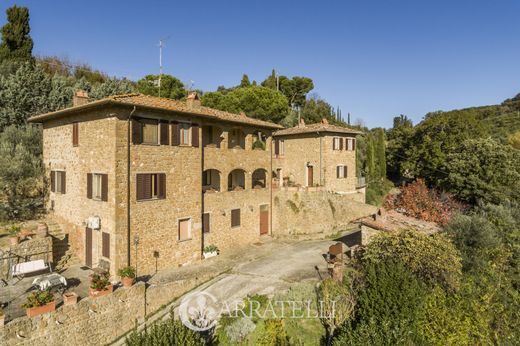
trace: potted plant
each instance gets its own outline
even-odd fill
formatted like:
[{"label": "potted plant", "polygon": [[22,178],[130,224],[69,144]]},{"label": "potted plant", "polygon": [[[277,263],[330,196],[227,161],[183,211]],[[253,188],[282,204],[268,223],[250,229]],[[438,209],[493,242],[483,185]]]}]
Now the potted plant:
[{"label": "potted plant", "polygon": [[34,291],[27,297],[27,301],[21,306],[26,309],[26,314],[28,317],[32,317],[40,315],[48,312],[55,311],[56,304],[54,296],[48,291]]},{"label": "potted plant", "polygon": [[217,256],[219,251],[218,247],[214,245],[209,245],[205,247],[204,246],[203,254],[205,259]]},{"label": "potted plant", "polygon": [[122,283],[124,287],[131,287],[133,284],[136,275],[135,270],[135,268],[131,266],[127,266],[118,270],[118,274],[121,278]]},{"label": "potted plant", "polygon": [[63,299],[64,305],[73,305],[77,303],[78,299],[78,295],[74,292],[65,292],[63,295]]},{"label": "potted plant", "polygon": [[89,290],[89,296],[93,298],[104,296],[109,294],[113,292],[113,287],[109,280],[109,273],[107,272],[101,274],[95,273],[91,275],[91,280]]},{"label": "potted plant", "polygon": [[19,239],[18,234],[20,231],[20,227],[19,227],[15,225],[11,225],[8,230],[10,243],[13,246],[17,245],[19,243]]}]

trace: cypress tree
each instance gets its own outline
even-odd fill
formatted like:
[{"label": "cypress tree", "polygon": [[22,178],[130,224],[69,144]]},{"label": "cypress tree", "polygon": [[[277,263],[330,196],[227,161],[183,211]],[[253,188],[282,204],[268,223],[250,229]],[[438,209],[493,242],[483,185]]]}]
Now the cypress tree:
[{"label": "cypress tree", "polygon": [[377,128],[375,132],[375,156],[377,167],[378,175],[377,173],[378,178],[386,178],[386,167],[385,138],[385,134],[383,128]]},{"label": "cypress tree", "polygon": [[251,86],[251,84],[249,78],[247,74],[243,74],[243,76],[241,80],[240,87],[247,87]]},{"label": "cypress tree", "polygon": [[1,29],[2,41],[0,45],[0,62],[3,63],[10,61],[18,62],[31,61],[32,57],[33,41],[29,34],[30,30],[29,19],[29,10],[25,7],[18,7],[15,5],[6,10],[7,18],[7,22]]}]

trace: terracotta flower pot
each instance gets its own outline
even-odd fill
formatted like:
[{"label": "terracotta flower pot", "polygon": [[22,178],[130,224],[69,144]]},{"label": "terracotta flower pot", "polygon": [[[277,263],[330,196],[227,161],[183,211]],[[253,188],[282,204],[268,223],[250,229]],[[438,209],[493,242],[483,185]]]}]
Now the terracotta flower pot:
[{"label": "terracotta flower pot", "polygon": [[78,300],[78,296],[76,293],[72,292],[68,292],[63,294],[63,299],[64,305],[72,305],[76,304]]},{"label": "terracotta flower pot", "polygon": [[132,286],[134,282],[134,278],[126,277],[122,277],[121,282],[122,280],[123,287],[127,288]]},{"label": "terracotta flower pot", "polygon": [[19,241],[19,240],[18,236],[12,236],[9,238],[10,244],[10,245],[14,246],[18,245]]},{"label": "terracotta flower pot", "polygon": [[46,313],[50,312],[55,311],[56,304],[55,300],[51,302],[42,306],[30,308],[26,308],[26,315],[29,317],[33,317]]},{"label": "terracotta flower pot", "polygon": [[113,292],[113,287],[112,285],[108,285],[105,289],[98,290],[89,287],[89,296],[92,298],[96,298],[100,297],[105,296]]}]

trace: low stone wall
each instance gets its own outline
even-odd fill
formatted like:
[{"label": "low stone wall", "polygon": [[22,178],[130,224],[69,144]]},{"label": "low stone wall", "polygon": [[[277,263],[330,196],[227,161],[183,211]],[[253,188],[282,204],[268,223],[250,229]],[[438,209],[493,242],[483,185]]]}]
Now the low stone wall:
[{"label": "low stone wall", "polygon": [[32,345],[36,346],[47,345],[65,345],[70,346],[79,345],[102,345],[110,343],[120,338],[133,329],[145,322],[145,316],[150,316],[176,299],[217,275],[217,272],[205,272],[200,275],[185,278],[170,282],[163,282],[146,287],[145,283],[138,283],[130,288],[118,288],[110,295],[94,299],[86,298],[73,305],[59,307],[56,311],[32,318],[24,317],[13,320],[4,326],[0,326],[0,335],[1,345]]},{"label": "low stone wall", "polygon": [[273,216],[273,237],[289,237],[293,238],[296,236],[307,239],[318,238],[333,234],[337,232],[345,229],[350,222],[359,218],[367,216],[376,212],[378,207],[359,202],[364,199],[364,195],[360,194],[347,194],[341,195],[323,191],[310,192],[294,191],[282,191],[275,192],[273,204],[274,209]]}]

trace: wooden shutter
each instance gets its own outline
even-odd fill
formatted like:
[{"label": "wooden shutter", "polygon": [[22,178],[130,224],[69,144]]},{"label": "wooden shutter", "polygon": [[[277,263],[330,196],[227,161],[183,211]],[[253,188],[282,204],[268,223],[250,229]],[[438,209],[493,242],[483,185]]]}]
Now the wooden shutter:
[{"label": "wooden shutter", "polygon": [[189,228],[190,219],[186,219],[184,220],[179,220],[179,240],[185,240],[190,239]]},{"label": "wooden shutter", "polygon": [[348,171],[347,166],[343,166],[343,178],[347,178],[348,176]]},{"label": "wooden shutter", "polygon": [[160,144],[163,145],[169,145],[169,125],[167,121],[161,120],[159,125],[160,127]]},{"label": "wooden shutter", "polygon": [[356,149],[356,140],[354,137],[352,140],[352,150],[355,151]]},{"label": "wooden shutter", "polygon": [[108,174],[102,174],[101,177],[101,184],[102,182],[101,191],[101,200],[104,201],[108,201]]},{"label": "wooden shutter", "polygon": [[77,122],[75,122],[71,125],[73,125],[73,129],[72,134],[73,132],[72,138],[73,146],[78,146],[79,144],[79,126]]},{"label": "wooden shutter", "polygon": [[209,233],[210,231],[210,214],[208,213],[204,213],[202,216],[202,221],[203,225],[202,225],[204,234],[205,233]]},{"label": "wooden shutter", "polygon": [[92,175],[91,173],[87,173],[87,197],[88,199],[92,199]]},{"label": "wooden shutter", "polygon": [[50,174],[51,188],[51,192],[55,192],[55,171],[51,171]]},{"label": "wooden shutter", "polygon": [[195,147],[199,147],[199,128],[198,124],[192,124],[191,130],[192,138],[192,146]]},{"label": "wooden shutter", "polygon": [[151,175],[149,174],[137,174],[136,177],[136,196],[137,200],[142,200],[151,198]]},{"label": "wooden shutter", "polygon": [[102,232],[102,256],[108,258],[110,258],[110,234],[105,232]]},{"label": "wooden shutter", "polygon": [[171,141],[171,145],[176,146],[178,146],[180,143],[180,139],[179,126],[178,122],[174,121],[171,125],[171,136],[172,140]]},{"label": "wooden shutter", "polygon": [[343,138],[338,138],[339,142],[339,150],[343,150]]},{"label": "wooden shutter", "polygon": [[235,209],[231,210],[231,227],[236,227],[240,226],[240,209]]},{"label": "wooden shutter", "polygon": [[279,154],[280,144],[278,139],[276,139],[275,142],[275,155],[278,156],[279,156]]},{"label": "wooden shutter", "polygon": [[340,178],[340,166],[337,166],[336,172],[337,170],[336,174],[337,172],[337,178]]},{"label": "wooden shutter", "polygon": [[67,172],[63,171],[61,173],[61,186],[62,190],[61,193],[64,194],[66,193],[66,173]]},{"label": "wooden shutter", "polygon": [[138,120],[134,119],[132,121],[132,143],[135,144],[141,144],[142,142],[142,125]]},{"label": "wooden shutter", "polygon": [[164,173],[160,173],[158,174],[157,175],[158,192],[157,196],[158,198],[163,199],[166,197],[166,174]]}]

